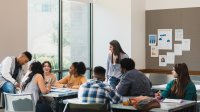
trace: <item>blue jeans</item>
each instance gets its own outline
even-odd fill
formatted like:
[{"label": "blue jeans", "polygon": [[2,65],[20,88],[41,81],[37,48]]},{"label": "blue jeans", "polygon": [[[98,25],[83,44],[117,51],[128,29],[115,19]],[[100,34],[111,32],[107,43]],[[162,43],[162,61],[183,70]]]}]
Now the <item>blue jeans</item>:
[{"label": "blue jeans", "polygon": [[111,77],[113,76],[109,77],[108,82],[108,84],[112,87],[110,88],[115,89],[118,84],[120,81],[121,80],[115,77]]},{"label": "blue jeans", "polygon": [[15,94],[16,93],[15,88],[15,87],[11,82],[7,82],[5,83],[4,83],[1,89],[2,92],[9,93],[14,93]]}]

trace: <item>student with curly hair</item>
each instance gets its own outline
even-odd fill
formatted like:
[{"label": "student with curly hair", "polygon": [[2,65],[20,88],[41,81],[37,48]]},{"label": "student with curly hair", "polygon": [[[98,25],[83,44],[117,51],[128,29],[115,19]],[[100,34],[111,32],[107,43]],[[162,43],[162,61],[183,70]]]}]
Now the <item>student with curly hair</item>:
[{"label": "student with curly hair", "polygon": [[80,85],[86,82],[87,81],[85,76],[84,75],[86,71],[86,68],[84,63],[82,62],[73,62],[71,66],[70,65],[69,74],[60,80],[55,83],[55,86],[58,87],[68,88],[75,89],[79,89]]}]

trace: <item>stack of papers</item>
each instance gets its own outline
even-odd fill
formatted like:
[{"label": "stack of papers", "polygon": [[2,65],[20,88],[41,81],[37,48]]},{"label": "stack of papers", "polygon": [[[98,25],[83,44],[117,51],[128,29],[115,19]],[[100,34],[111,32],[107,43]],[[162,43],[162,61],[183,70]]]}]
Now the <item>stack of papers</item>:
[{"label": "stack of papers", "polygon": [[182,103],[184,101],[181,99],[170,99],[166,98],[161,102],[168,103]]}]

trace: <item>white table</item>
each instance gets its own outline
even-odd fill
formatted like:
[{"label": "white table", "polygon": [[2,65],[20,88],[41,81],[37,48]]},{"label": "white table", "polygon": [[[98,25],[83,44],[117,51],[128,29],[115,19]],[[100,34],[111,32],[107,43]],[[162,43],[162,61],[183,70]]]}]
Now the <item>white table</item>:
[{"label": "white table", "polygon": [[[47,94],[42,94],[42,96],[48,97],[52,97],[56,98],[61,97],[65,97],[74,95],[78,95],[78,90],[74,89],[60,88],[59,88],[61,91],[58,90],[58,91],[53,90],[56,88],[52,88],[51,92],[50,92]],[[63,91],[63,89],[66,89],[66,91]]]},{"label": "white table", "polygon": [[[161,106],[160,108],[154,108],[149,111],[152,112],[172,112],[180,110],[183,110],[189,107],[194,107],[194,111],[196,109],[195,106],[196,106],[196,102],[195,101],[191,101],[183,100],[183,102],[181,103],[168,103],[160,102]],[[121,110],[119,109],[128,110],[137,110],[132,106],[124,106],[121,104],[113,104],[112,103],[111,108],[117,109]],[[123,98],[123,100],[126,99],[128,98]]]},{"label": "white table", "polygon": [[78,90],[74,89],[60,88],[53,88],[50,90],[52,91],[47,94],[42,94],[41,96],[47,97],[51,97],[54,98],[54,99],[56,103],[56,112],[59,112],[59,101],[62,101],[64,99],[73,97],[78,95]]}]

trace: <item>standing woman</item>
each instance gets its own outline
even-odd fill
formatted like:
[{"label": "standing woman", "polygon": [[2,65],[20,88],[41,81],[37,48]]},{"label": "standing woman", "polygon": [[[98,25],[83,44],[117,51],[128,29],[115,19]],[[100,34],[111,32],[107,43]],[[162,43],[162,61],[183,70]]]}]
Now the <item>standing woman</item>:
[{"label": "standing woman", "polygon": [[73,62],[71,66],[70,65],[69,74],[60,80],[56,82],[55,86],[58,87],[68,88],[75,89],[79,89],[80,85],[86,82],[87,80],[85,76],[84,75],[86,71],[86,68],[84,63],[82,62]]},{"label": "standing woman", "polygon": [[185,63],[181,63],[179,64],[175,64],[174,68],[173,69],[172,74],[176,79],[173,80],[168,83],[165,90],[162,94],[156,93],[155,95],[157,99],[166,98],[180,99],[189,100],[196,100],[196,88],[194,84],[191,80],[189,74],[187,65]]},{"label": "standing woman", "polygon": [[46,85],[47,84],[51,84],[49,85],[54,86],[55,82],[56,82],[56,78],[54,74],[51,72],[51,67],[52,69],[51,63],[48,61],[44,61],[42,64],[44,73],[44,77]]},{"label": "standing woman", "polygon": [[27,79],[22,82],[22,87],[21,85],[22,91],[22,93],[32,93],[33,95],[34,101],[36,105],[36,112],[52,112],[50,106],[47,104],[40,103],[39,99],[40,93],[46,94],[47,92],[48,94],[51,89],[51,88],[50,84],[49,86],[45,86],[44,76],[43,67],[42,69],[42,64],[39,62],[33,62],[30,66],[30,72],[27,77]]},{"label": "standing woman", "polygon": [[115,89],[116,85],[119,83],[121,75],[122,75],[121,72],[120,60],[126,58],[128,58],[128,56],[123,50],[121,47],[121,46],[117,40],[113,40],[110,42],[110,46],[109,48],[110,52],[108,56],[107,63],[106,81],[108,81],[108,84],[113,88],[111,89]]}]

